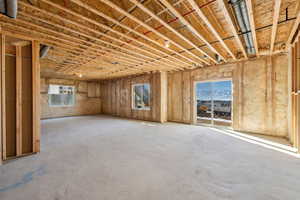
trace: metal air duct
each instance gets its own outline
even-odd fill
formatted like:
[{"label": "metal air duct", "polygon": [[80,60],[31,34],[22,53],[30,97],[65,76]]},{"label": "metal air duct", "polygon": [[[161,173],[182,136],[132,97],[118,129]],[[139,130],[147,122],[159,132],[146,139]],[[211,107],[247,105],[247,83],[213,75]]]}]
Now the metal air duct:
[{"label": "metal air duct", "polygon": [[16,18],[17,17],[18,5],[18,0],[0,0],[0,12],[5,15],[12,18]]},{"label": "metal air duct", "polygon": [[40,49],[40,58],[42,58],[46,57],[46,56],[51,48],[51,47],[46,45],[42,45]]},{"label": "metal air duct", "polygon": [[239,25],[243,34],[243,37],[246,44],[248,54],[255,54],[255,50],[252,36],[251,31],[255,31],[256,30],[251,30],[249,17],[247,7],[245,0],[231,0],[231,3],[237,19]]}]

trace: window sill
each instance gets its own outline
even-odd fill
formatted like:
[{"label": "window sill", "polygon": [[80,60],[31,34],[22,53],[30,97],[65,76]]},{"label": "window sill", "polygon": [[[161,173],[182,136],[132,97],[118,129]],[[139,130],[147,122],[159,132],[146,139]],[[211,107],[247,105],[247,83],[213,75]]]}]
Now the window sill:
[{"label": "window sill", "polygon": [[49,105],[49,107],[58,108],[68,108],[76,106],[74,105],[68,105],[70,106],[64,105],[63,106],[57,105],[58,106],[54,105]]},{"label": "window sill", "polygon": [[148,108],[132,108],[132,110],[143,111],[150,111],[152,109]]}]

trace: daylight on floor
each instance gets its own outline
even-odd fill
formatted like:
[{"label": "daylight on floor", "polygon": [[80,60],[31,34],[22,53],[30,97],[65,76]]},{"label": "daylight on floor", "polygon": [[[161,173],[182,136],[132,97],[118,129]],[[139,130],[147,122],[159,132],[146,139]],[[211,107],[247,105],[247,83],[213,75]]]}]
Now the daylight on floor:
[{"label": "daylight on floor", "polygon": [[0,0],[0,200],[296,200],[300,199],[300,0]]}]

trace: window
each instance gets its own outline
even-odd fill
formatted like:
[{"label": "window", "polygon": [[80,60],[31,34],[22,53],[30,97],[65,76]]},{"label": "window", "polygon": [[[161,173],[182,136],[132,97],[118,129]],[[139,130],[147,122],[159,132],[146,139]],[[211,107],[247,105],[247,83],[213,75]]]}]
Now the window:
[{"label": "window", "polygon": [[132,95],[133,93],[132,100],[132,105],[133,109],[144,110],[150,110],[150,85],[148,84],[134,84],[132,87]]},{"label": "window", "polygon": [[74,106],[75,102],[75,90],[74,86],[70,86],[54,85],[49,85],[48,93],[49,97],[49,106]]}]

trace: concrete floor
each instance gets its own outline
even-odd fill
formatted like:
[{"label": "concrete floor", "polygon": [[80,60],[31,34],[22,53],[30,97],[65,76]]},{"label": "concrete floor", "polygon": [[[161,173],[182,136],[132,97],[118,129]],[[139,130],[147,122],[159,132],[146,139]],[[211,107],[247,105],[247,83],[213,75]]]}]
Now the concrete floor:
[{"label": "concrete floor", "polygon": [[7,200],[165,200],[258,200],[295,200],[300,198],[300,159],[228,136],[205,127],[177,124],[173,123],[161,124],[139,121],[121,119],[103,116],[87,116],[46,120],[42,122],[42,153],[10,162],[0,167],[0,200]]}]

